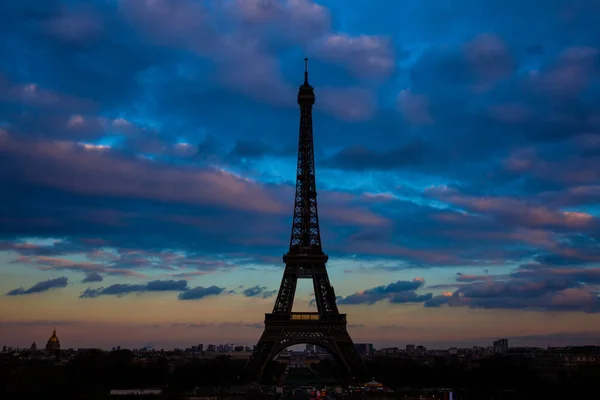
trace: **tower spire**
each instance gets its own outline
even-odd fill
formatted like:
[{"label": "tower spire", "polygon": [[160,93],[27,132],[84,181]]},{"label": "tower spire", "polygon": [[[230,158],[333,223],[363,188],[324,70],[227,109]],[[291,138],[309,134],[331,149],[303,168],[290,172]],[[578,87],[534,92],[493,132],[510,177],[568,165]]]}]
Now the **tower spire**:
[{"label": "tower spire", "polygon": [[308,85],[308,58],[306,58],[304,59],[305,63],[304,81],[305,86],[306,85]]}]

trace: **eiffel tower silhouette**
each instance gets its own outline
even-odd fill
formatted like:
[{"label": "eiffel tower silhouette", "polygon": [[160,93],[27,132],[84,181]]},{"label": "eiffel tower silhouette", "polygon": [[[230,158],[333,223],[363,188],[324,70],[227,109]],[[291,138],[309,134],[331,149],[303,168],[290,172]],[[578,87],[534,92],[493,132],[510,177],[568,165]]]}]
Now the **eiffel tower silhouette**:
[{"label": "eiffel tower silhouette", "polygon": [[[337,307],[334,289],[330,283],[326,267],[328,256],[322,251],[317,205],[312,118],[312,108],[315,102],[314,88],[308,83],[308,59],[305,59],[304,83],[299,87],[298,102],[300,109],[300,124],[295,199],[292,228],[289,250],[283,257],[285,268],[277,298],[272,313],[265,314],[265,328],[246,367],[248,374],[254,376],[258,382],[262,382],[266,365],[279,353],[286,348],[297,344],[313,344],[328,351],[339,366],[346,380],[353,376],[363,375],[364,367],[363,361],[358,355],[347,329],[346,315],[340,313]],[[317,312],[292,312],[298,279],[312,279],[313,282]]]}]

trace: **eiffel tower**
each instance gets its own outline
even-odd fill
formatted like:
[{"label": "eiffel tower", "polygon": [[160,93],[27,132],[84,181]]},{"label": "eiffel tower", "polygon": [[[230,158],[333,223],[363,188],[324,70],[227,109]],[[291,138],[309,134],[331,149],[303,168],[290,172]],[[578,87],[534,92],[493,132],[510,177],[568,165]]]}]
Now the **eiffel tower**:
[{"label": "eiffel tower", "polygon": [[[308,59],[305,59],[304,83],[299,87],[298,102],[300,109],[300,124],[295,199],[292,229],[289,250],[283,257],[285,268],[277,298],[272,313],[265,315],[265,329],[247,365],[247,372],[261,382],[267,364],[279,353],[286,348],[298,344],[313,344],[327,350],[341,368],[345,379],[362,374],[364,363],[358,355],[347,329],[346,315],[338,311],[334,289],[330,283],[326,267],[328,257],[322,250],[317,206],[312,119],[312,107],[315,102],[314,88],[308,83]],[[292,312],[292,308],[298,279],[312,279],[314,288],[317,312]]]}]

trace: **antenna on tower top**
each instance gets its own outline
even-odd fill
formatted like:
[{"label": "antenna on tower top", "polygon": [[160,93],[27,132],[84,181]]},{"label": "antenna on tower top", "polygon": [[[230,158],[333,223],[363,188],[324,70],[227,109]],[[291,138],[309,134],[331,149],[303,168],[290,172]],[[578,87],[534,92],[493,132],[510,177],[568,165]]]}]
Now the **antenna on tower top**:
[{"label": "antenna on tower top", "polygon": [[305,79],[304,83],[307,84],[308,84],[308,58],[306,58],[304,59],[305,63],[305,70],[304,75]]}]

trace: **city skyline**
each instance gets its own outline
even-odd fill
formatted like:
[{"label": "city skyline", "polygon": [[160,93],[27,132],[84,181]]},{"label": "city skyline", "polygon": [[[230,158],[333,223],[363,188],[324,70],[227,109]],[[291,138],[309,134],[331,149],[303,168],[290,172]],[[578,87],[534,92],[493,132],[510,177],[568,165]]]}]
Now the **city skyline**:
[{"label": "city skyline", "polygon": [[[297,87],[302,83],[303,57],[309,57],[316,100],[313,116],[321,233],[329,274],[354,342],[370,342],[382,347],[412,343],[435,347],[485,344],[504,336],[514,345],[597,344],[600,328],[600,225],[599,221],[600,107],[600,43],[590,15],[600,6],[585,0],[539,8],[514,1],[492,1],[482,5],[462,0],[449,9],[437,2],[357,1],[349,5],[324,0],[154,1],[28,1],[26,7],[13,2],[0,5],[0,39],[0,48],[7,57],[0,61],[0,169],[1,200],[0,217],[0,335],[7,345],[27,347],[46,338],[55,324],[63,347],[185,347],[197,343],[255,344],[263,330],[263,314],[271,311],[284,267],[281,257],[289,247],[298,137]],[[300,281],[294,311],[313,311],[310,285]],[[25,11],[35,3],[37,14]]]}]

